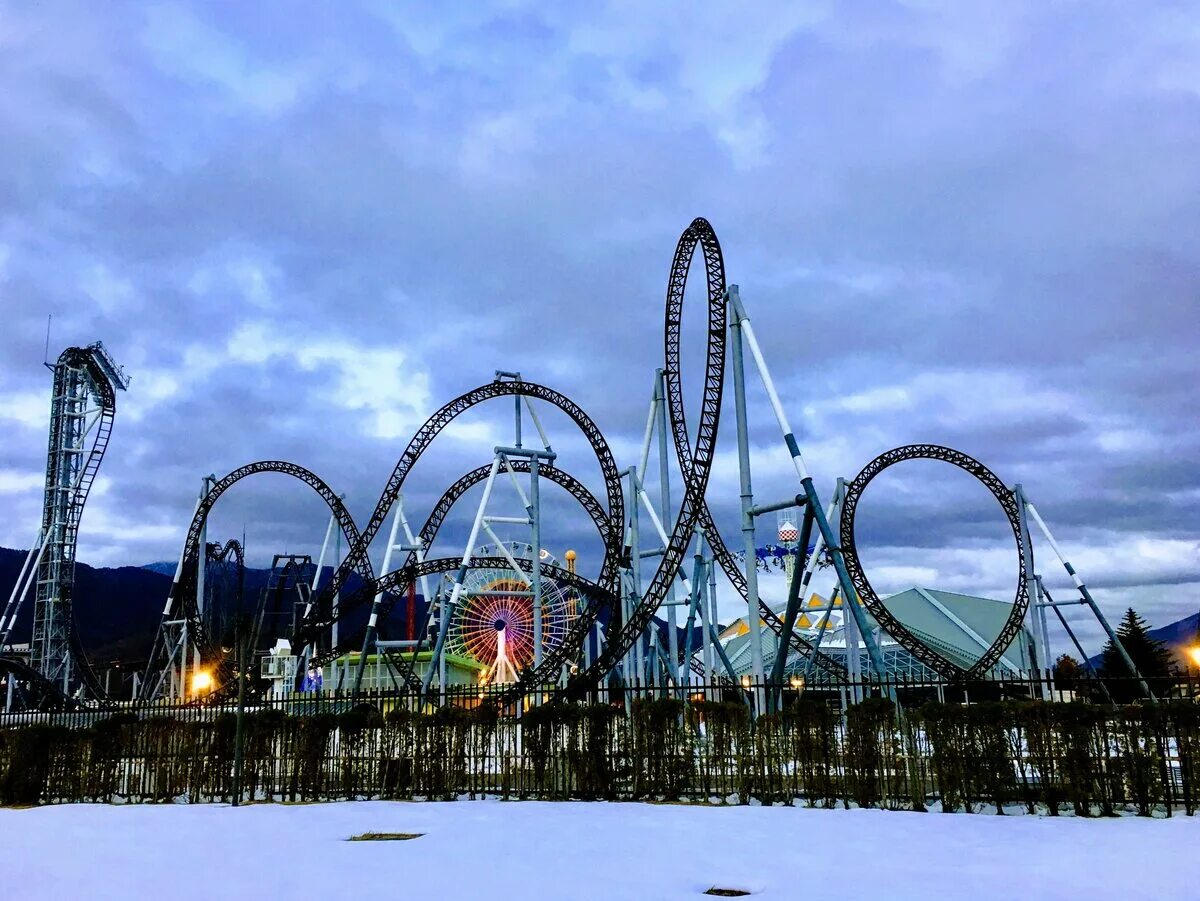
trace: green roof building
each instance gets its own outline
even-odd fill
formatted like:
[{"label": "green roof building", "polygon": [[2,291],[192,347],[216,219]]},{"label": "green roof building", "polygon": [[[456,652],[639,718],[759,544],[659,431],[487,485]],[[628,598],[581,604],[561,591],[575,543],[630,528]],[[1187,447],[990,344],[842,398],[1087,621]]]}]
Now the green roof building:
[{"label": "green roof building", "polygon": [[[965,669],[974,664],[1001,630],[1012,609],[1012,603],[939,590],[915,587],[883,599],[889,611],[925,644]],[[833,605],[815,593],[807,602],[797,622],[797,630],[811,643],[819,642],[820,651],[832,658],[846,662],[847,642],[842,601],[838,599]],[[884,678],[938,680],[938,675],[914,657],[883,630],[869,612],[864,610],[868,625],[880,646],[886,670]],[[995,676],[1017,676],[1030,669],[1031,635],[1024,625],[988,674]],[[748,629],[744,616],[723,630],[719,636],[738,676],[752,672]],[[791,653],[785,669],[788,674],[807,673],[807,678],[819,680],[823,676],[795,651]],[[764,662],[768,672],[774,663],[777,638],[764,627]],[[869,658],[859,642],[860,673],[871,673]],[[772,607],[782,618],[784,604]]]}]

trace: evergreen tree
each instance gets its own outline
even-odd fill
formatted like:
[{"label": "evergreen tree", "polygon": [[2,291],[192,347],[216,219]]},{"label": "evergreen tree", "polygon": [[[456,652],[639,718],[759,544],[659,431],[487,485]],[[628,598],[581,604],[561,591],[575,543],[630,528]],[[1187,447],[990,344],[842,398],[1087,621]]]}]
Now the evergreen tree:
[{"label": "evergreen tree", "polygon": [[[1115,630],[1122,644],[1143,678],[1150,680],[1166,679],[1174,676],[1174,666],[1171,653],[1165,644],[1152,638],[1148,632],[1147,623],[1130,607]],[[1101,674],[1110,679],[1123,681],[1109,683],[1115,700],[1131,700],[1140,696],[1140,689],[1130,678],[1129,670],[1114,643],[1110,640],[1103,649],[1100,667]]]},{"label": "evergreen tree", "polygon": [[1055,685],[1058,689],[1066,691],[1073,690],[1084,675],[1084,668],[1082,663],[1071,655],[1064,653],[1056,659],[1053,669],[1053,673]]}]

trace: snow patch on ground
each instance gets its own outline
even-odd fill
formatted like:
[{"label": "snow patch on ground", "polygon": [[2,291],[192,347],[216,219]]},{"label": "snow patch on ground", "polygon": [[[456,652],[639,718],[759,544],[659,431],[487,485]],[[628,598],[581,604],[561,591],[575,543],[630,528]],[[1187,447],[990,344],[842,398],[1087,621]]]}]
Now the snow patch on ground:
[{"label": "snow patch on ground", "polygon": [[[924,814],[883,811],[579,802],[370,802],[301,805],[257,804],[235,809],[220,805],[67,805],[28,809],[0,809],[3,896],[33,900],[67,898],[184,901],[226,898],[326,900],[344,897],[587,899],[700,899],[710,886],[750,890],[752,898],[791,899],[1040,899],[1170,898],[1191,896],[1195,884],[1188,872],[1200,839],[1200,817],[1087,819]],[[423,837],[403,842],[348,842],[348,837],[365,832],[423,833]]]}]

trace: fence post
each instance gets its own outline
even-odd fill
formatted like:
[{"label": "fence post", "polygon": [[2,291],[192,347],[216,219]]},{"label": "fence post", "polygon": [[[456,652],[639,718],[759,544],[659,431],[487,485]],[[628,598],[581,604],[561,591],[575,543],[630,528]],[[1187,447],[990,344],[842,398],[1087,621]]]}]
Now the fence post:
[{"label": "fence post", "polygon": [[244,691],[245,687],[245,643],[241,623],[242,619],[239,615],[237,622],[237,633],[235,639],[237,649],[238,685],[235,736],[233,788],[232,806],[239,806],[242,788],[245,701]]}]

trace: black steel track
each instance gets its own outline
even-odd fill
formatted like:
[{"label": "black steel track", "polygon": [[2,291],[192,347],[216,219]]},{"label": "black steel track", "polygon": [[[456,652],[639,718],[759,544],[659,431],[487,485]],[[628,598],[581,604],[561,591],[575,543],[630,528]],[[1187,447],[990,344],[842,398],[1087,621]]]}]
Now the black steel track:
[{"label": "black steel track", "polygon": [[234,563],[238,570],[244,570],[244,551],[240,542],[235,539],[229,539],[224,546],[210,545],[207,557],[208,562],[220,563],[227,561],[232,554]]},{"label": "black steel track", "polygon": [[[673,441],[685,491],[666,550],[642,600],[616,641],[611,641],[605,655],[577,679],[583,685],[595,684],[633,645],[661,603],[697,529],[703,532],[718,563],[745,602],[748,598],[745,578],[714,524],[705,496],[715,450],[723,388],[726,351],[726,286],[723,259],[719,242],[708,220],[696,218],[681,235],[672,262],[666,296],[664,336],[666,399]],[[696,440],[693,446],[687,423],[681,381],[681,337],[683,306],[688,274],[697,246],[704,258],[708,306],[707,352],[704,385]],[[833,673],[845,673],[845,666],[817,651],[794,630],[788,637],[792,647],[804,656],[814,656],[819,666]],[[760,599],[760,616],[778,636],[783,630],[780,618]]]},{"label": "black steel track", "polygon": [[[859,597],[884,630],[915,657],[941,675],[951,679],[973,678],[984,673],[994,665],[1019,632],[1029,605],[1026,560],[1021,551],[1021,524],[1016,494],[979,461],[953,448],[929,444],[901,446],[885,452],[866,465],[853,481],[847,484],[840,525],[840,539],[845,564]],[[927,645],[891,613],[873,589],[861,563],[855,541],[855,520],[857,507],[866,488],[874,478],[890,467],[908,460],[934,460],[947,463],[975,477],[998,501],[1013,533],[1018,553],[1018,580],[1013,606],[1001,631],[979,659],[969,668],[963,668]]]},{"label": "black steel track", "polygon": [[[571,651],[559,653],[569,645],[566,639],[553,655],[548,655],[540,667],[527,669],[518,681],[498,697],[489,699],[490,703],[502,706],[519,699],[536,685],[557,682],[563,664],[571,657]],[[428,559],[418,564],[414,562],[382,576],[376,584],[377,591],[392,592],[400,591],[423,576],[434,575],[455,571],[461,566],[461,557]],[[585,609],[595,611],[614,608],[617,597],[604,586],[550,563],[540,562],[543,574],[575,590],[587,598],[588,602]],[[471,569],[508,569],[510,564],[503,556],[481,556],[472,558]],[[581,634],[587,636],[586,628]],[[590,621],[594,623],[594,612]],[[577,623],[585,617],[579,616]]]},{"label": "black steel track", "polygon": [[[672,531],[656,570],[639,603],[616,635],[610,635],[605,647],[592,666],[572,679],[568,692],[576,695],[599,683],[637,641],[663,600],[682,563],[698,522],[715,452],[721,405],[726,334],[725,311],[725,281],[722,255],[714,232],[706,220],[697,217],[685,230],[679,240],[673,261],[667,296],[667,319],[678,323],[682,310],[683,294],[691,261],[698,244],[704,254],[709,303],[705,381],[696,441],[694,446],[688,445],[687,464],[684,468],[685,491]],[[678,373],[678,344],[673,348],[668,340],[666,367]],[[682,423],[683,411],[674,407],[672,398],[671,419]]]},{"label": "black steel track", "polygon": [[[74,569],[78,529],[88,495],[104,456],[115,418],[116,408],[116,390],[98,357],[97,345],[86,347],[72,347],[62,351],[55,367],[55,395],[60,394],[59,374],[65,366],[86,368],[93,393],[101,408],[100,417],[95,427],[96,436],[89,451],[82,477],[71,498],[69,519],[65,526],[68,538],[64,545],[64,558],[60,574],[60,594],[61,614],[69,625],[73,662],[80,679],[94,697],[104,700],[107,696],[83,647],[73,610],[74,590]],[[56,461],[48,460],[47,484],[56,484],[58,475],[53,471]],[[51,523],[43,521],[43,535],[49,535]]]},{"label": "black steel track", "polygon": [[[311,487],[325,502],[336,519],[349,547],[354,545],[360,538],[356,524],[339,497],[320,477],[305,468],[290,462],[269,460],[247,464],[232,471],[213,484],[209,492],[198,505],[186,537],[180,579],[171,586],[164,620],[171,618],[187,618],[190,631],[204,661],[217,667],[217,683],[223,686],[230,681],[233,663],[222,649],[217,647],[207,632],[196,605],[196,591],[201,535],[211,509],[227,490],[244,479],[267,473],[275,473],[291,477]],[[374,583],[374,575],[369,558],[365,554],[356,562],[355,569],[366,584]],[[162,643],[164,632],[160,627],[150,659],[150,666],[154,665],[160,653],[166,650]],[[152,691],[154,687],[148,670],[146,684]]]},{"label": "black steel track", "polygon": [[[179,581],[172,586],[167,617],[186,617],[202,657],[218,666],[218,683],[227,682],[231,664],[208,635],[196,609],[195,596],[200,537],[209,512],[223,493],[242,479],[269,472],[290,476],[310,486],[324,500],[335,517],[350,550],[330,581],[316,594],[310,615],[300,626],[291,643],[298,649],[313,644],[338,616],[342,618],[369,603],[375,595],[395,585],[397,576],[376,580],[367,551],[396,500],[410,470],[445,426],[474,406],[486,400],[517,395],[542,400],[559,408],[575,423],[590,444],[603,476],[607,509],[573,477],[554,466],[539,466],[541,475],[563,486],[584,508],[596,524],[606,547],[601,582],[614,583],[620,554],[619,531],[611,524],[624,522],[624,499],[616,464],[601,431],[579,406],[557,391],[531,381],[493,381],[457,397],[432,415],[413,437],[398,462],[365,529],[360,532],[346,508],[328,485],[311,471],[287,461],[262,461],[237,468],[216,482],[196,510],[185,541],[184,562]],[[552,673],[555,680],[562,665],[576,650],[612,593],[607,587],[592,593],[596,599],[561,646],[545,658],[537,673],[529,672],[519,685],[532,684]],[[447,491],[421,532],[431,540],[451,506],[465,490],[486,476],[487,466],[467,474]],[[336,618],[330,601],[344,586],[351,572],[357,572],[364,587],[338,602]],[[344,638],[323,656],[359,649],[363,634],[361,630]],[[401,674],[412,685],[411,667],[401,664]],[[528,472],[528,464],[513,460],[513,469]],[[412,566],[405,566],[395,572],[406,573]]]},{"label": "black steel track", "polygon": [[[397,498],[410,471],[438,434],[457,417],[481,402],[500,397],[523,396],[544,401],[558,407],[574,422],[588,441],[599,464],[604,483],[610,521],[623,521],[624,501],[617,468],[608,445],[598,427],[580,407],[564,395],[550,388],[533,382],[497,380],[483,385],[452,400],[432,415],[413,437],[397,463],[369,520],[330,582],[320,593],[323,599],[330,597],[341,589],[351,571],[358,568]],[[298,636],[301,644],[312,639],[312,633],[331,624],[332,618],[305,622]],[[314,604],[314,614],[331,608],[327,603]]]},{"label": "black steel track", "polygon": [[[602,504],[582,483],[563,470],[543,463],[539,468],[539,476],[563,487],[590,516],[604,545],[605,552],[597,584],[607,593],[599,595],[602,603],[589,605],[582,610],[563,642],[544,659],[538,677],[558,671],[563,663],[573,658],[599,615],[615,592],[620,555],[619,528],[614,526]],[[491,469],[489,464],[469,471],[453,483],[437,502],[419,533],[422,547],[431,547],[450,509],[470,488],[486,479]],[[406,562],[399,568],[381,576],[378,583],[362,585],[351,602],[351,606],[360,607],[382,590],[386,598],[393,598],[407,590],[411,580],[404,576],[397,582],[397,574],[417,571],[416,552],[409,552]],[[347,650],[361,648],[366,626],[319,657],[316,661],[321,664]],[[410,688],[420,684],[412,668],[412,659],[397,654],[391,661]],[[500,698],[501,703],[516,699],[534,682],[534,672],[529,671]],[[527,460],[511,460],[514,472],[526,474],[531,470]],[[390,604],[382,609],[379,621],[381,630],[386,626]],[[479,565],[473,560],[472,567]]]},{"label": "black steel track", "polygon": [[[328,503],[350,548],[331,579],[316,595],[310,613],[292,638],[293,647],[319,647],[317,639],[336,619],[360,610],[382,592],[384,625],[395,593],[419,577],[458,569],[461,559],[417,560],[411,552],[404,565],[376,579],[367,555],[413,467],[446,425],[479,403],[500,397],[523,396],[555,405],[574,422],[591,445],[604,481],[603,503],[569,474],[547,463],[539,467],[540,475],[564,487],[592,518],[606,549],[597,583],[542,564],[544,570],[585,592],[591,600],[563,643],[536,670],[529,668],[501,699],[507,704],[538,686],[557,682],[563,663],[574,659],[601,610],[617,608],[619,569],[624,562],[625,500],[618,471],[604,436],[581,408],[562,394],[538,383],[497,379],[455,398],[432,415],[413,436],[394,468],[367,523],[361,532],[331,489],[308,469],[282,461],[265,461],[241,467],[218,481],[198,509],[188,533],[181,579],[172,589],[172,616],[186,615],[205,656],[217,654],[197,615],[194,598],[199,536],[209,510],[224,491],[241,479],[264,472],[279,472],[307,483]],[[608,640],[592,666],[570,678],[566,694],[577,697],[601,682],[639,639],[667,594],[695,535],[701,532],[738,595],[747,600],[746,578],[718,532],[705,497],[715,455],[723,389],[727,334],[726,283],[721,249],[710,223],[697,217],[681,235],[673,257],[666,296],[664,338],[666,405],[684,490],[663,555],[635,610],[618,628],[611,617]],[[992,666],[1019,629],[1029,603],[1024,580],[1024,560],[1013,611],[1001,634],[975,665],[966,671],[923,644],[885,609],[864,575],[853,541],[854,510],[865,486],[884,468],[905,459],[939,459],[975,475],[1001,503],[1020,543],[1015,496],[986,467],[962,453],[933,445],[916,445],[890,451],[869,464],[849,486],[841,521],[841,541],[846,563],[859,595],[880,624],[915,656],[940,673],[953,677],[971,676]],[[695,439],[689,433],[681,382],[681,325],[687,276],[698,247],[703,256],[708,300],[705,376]],[[486,479],[490,466],[482,466],[464,475],[445,491],[419,533],[426,548],[431,544],[450,509],[470,487]],[[846,673],[845,665],[820,652],[793,630],[787,636],[791,649],[838,676]],[[342,637],[336,647],[318,652],[320,660],[361,647],[364,630]],[[782,620],[760,599],[760,617],[777,636],[784,632]],[[363,580],[361,588],[332,605],[353,571]],[[410,660],[397,661],[406,683],[416,684]],[[481,558],[472,564],[506,566],[504,559]],[[521,459],[511,461],[515,470],[527,474],[530,465]]]},{"label": "black steel track", "polygon": [[76,699],[63,692],[61,686],[48,680],[39,672],[15,657],[0,657],[0,675],[14,682],[14,708],[24,711],[55,712],[80,709],[83,705]]}]

